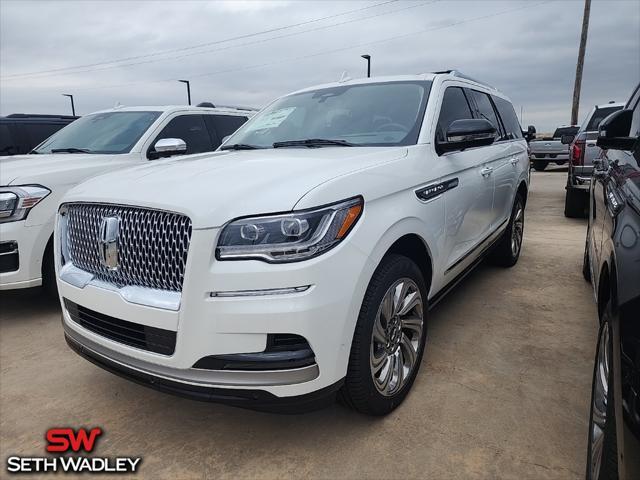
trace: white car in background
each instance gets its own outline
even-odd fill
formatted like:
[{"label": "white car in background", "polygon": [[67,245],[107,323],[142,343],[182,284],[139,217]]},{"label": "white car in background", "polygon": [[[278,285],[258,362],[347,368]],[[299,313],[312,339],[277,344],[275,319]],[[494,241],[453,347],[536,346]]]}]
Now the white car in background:
[{"label": "white car in background", "polygon": [[211,108],[184,106],[146,106],[119,108],[97,112],[82,117],[56,133],[33,150],[32,154],[0,158],[0,290],[34,287],[43,284],[50,290],[55,291],[55,280],[52,251],[52,238],[56,208],[60,200],[67,190],[90,177],[113,170],[146,163],[163,157],[211,152],[217,148],[223,140],[245,122],[256,111],[231,107]]},{"label": "white car in background", "polygon": [[60,206],[54,246],[65,337],[72,348],[101,367],[130,379],[167,392],[262,409],[308,409],[322,404],[339,390],[347,403],[360,411],[378,415],[389,413],[405,398],[418,371],[425,348],[428,311],[489,253],[498,265],[513,266],[520,256],[529,178],[528,148],[510,100],[493,88],[453,71],[432,74],[353,80],[306,89],[278,99],[239,129],[216,153],[136,167],[91,179],[68,192]]}]

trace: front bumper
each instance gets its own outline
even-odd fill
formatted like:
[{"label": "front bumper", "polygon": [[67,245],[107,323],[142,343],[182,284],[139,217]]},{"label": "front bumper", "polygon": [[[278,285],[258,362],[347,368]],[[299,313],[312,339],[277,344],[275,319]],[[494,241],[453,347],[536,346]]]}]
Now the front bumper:
[{"label": "front bumper", "polygon": [[[303,262],[275,265],[254,260],[240,261],[218,261],[213,257],[218,230],[193,230],[190,244],[183,289],[175,309],[140,304],[118,289],[92,282],[79,287],[58,278],[58,287],[63,307],[63,325],[68,339],[83,348],[84,353],[98,359],[97,363],[128,372],[126,376],[144,376],[146,384],[171,384],[170,390],[208,390],[213,392],[212,399],[219,400],[220,395],[233,396],[235,391],[257,391],[277,398],[300,397],[337,385],[345,377],[355,323],[370,275],[375,267],[368,258],[348,240],[323,255]],[[219,370],[193,367],[202,359],[213,356],[231,357],[238,355],[265,351],[268,335],[293,334],[304,338],[313,352],[315,363],[304,367],[267,370]],[[103,315],[149,327],[175,332],[175,348],[171,354],[161,354],[119,342],[86,328],[73,319],[64,302],[74,303]],[[260,296],[240,296],[233,293],[279,289],[308,285],[306,290],[292,293],[277,293]],[[225,292],[226,296],[212,296],[212,292]]]},{"label": "front bumper", "polygon": [[126,365],[115,361],[109,357],[98,353],[73,338],[71,334],[65,333],[65,339],[70,348],[87,360],[104,369],[123,378],[159,391],[195,400],[228,404],[233,406],[271,412],[288,413],[308,412],[322,407],[332,402],[336,393],[343,384],[342,380],[322,389],[309,394],[290,397],[278,397],[264,390],[250,389],[226,389],[184,382],[158,376]]},{"label": "front bumper", "polygon": [[18,269],[11,268],[7,271],[0,272],[0,290],[7,290],[32,287],[42,285],[42,263],[45,248],[53,230],[53,225],[49,224],[34,226],[26,226],[26,221],[19,221],[0,224],[0,242],[14,242],[17,246],[18,255],[17,262]]}]

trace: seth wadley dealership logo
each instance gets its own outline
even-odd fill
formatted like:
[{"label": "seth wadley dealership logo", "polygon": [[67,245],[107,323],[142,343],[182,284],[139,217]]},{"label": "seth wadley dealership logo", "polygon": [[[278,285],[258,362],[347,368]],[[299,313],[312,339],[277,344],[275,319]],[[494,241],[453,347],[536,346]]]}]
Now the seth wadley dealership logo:
[{"label": "seth wadley dealership logo", "polygon": [[69,456],[31,457],[11,456],[7,457],[7,472],[13,473],[136,473],[141,463],[142,457],[95,457],[83,455],[72,455],[83,451],[90,454],[96,446],[98,438],[104,433],[100,427],[90,429],[81,428],[77,430],[70,428],[52,428],[47,431],[45,437],[47,442],[46,451],[50,453],[58,454],[73,453]]}]

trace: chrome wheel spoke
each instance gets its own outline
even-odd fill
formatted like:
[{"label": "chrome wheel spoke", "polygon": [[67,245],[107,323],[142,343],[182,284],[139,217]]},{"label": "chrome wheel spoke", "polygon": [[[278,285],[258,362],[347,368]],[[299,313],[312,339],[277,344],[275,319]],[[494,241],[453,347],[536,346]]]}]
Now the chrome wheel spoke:
[{"label": "chrome wheel spoke", "polygon": [[409,282],[401,282],[395,287],[393,295],[393,315],[399,315],[408,291],[409,287]]},{"label": "chrome wheel spoke", "polygon": [[383,326],[382,327],[380,315],[378,315],[374,324],[373,333],[373,337],[374,343],[376,342],[380,344],[386,344],[387,340],[386,333]]},{"label": "chrome wheel spoke", "polygon": [[397,314],[402,317],[408,313],[418,305],[419,305],[421,300],[419,295],[417,291],[414,291],[407,294],[404,298]]},{"label": "chrome wheel spoke", "polygon": [[417,352],[413,344],[407,336],[403,332],[401,343],[401,350],[403,354],[403,357],[406,361],[409,370],[412,369],[416,361],[417,356]]},{"label": "chrome wheel spoke", "polygon": [[421,335],[423,322],[422,317],[412,316],[413,317],[402,318],[402,328],[415,333],[411,337],[414,338]]}]

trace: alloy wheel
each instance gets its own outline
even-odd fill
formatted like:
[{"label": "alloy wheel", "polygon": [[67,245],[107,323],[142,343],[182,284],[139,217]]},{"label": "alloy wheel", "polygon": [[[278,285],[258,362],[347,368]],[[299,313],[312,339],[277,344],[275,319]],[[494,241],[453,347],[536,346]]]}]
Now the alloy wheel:
[{"label": "alloy wheel", "polygon": [[423,302],[420,290],[415,282],[408,278],[400,278],[386,292],[378,309],[373,328],[370,351],[370,368],[375,387],[382,395],[391,396],[399,392],[409,379],[416,366],[424,325]]},{"label": "alloy wheel", "polygon": [[513,222],[511,240],[511,245],[512,253],[514,257],[518,255],[522,244],[524,227],[524,210],[522,205],[519,201],[516,206],[516,211]]},{"label": "alloy wheel", "polygon": [[599,478],[604,449],[605,429],[607,420],[607,412],[610,366],[609,337],[610,333],[608,323],[604,322],[599,341],[594,382],[591,415],[590,458],[591,478],[595,479]]}]

